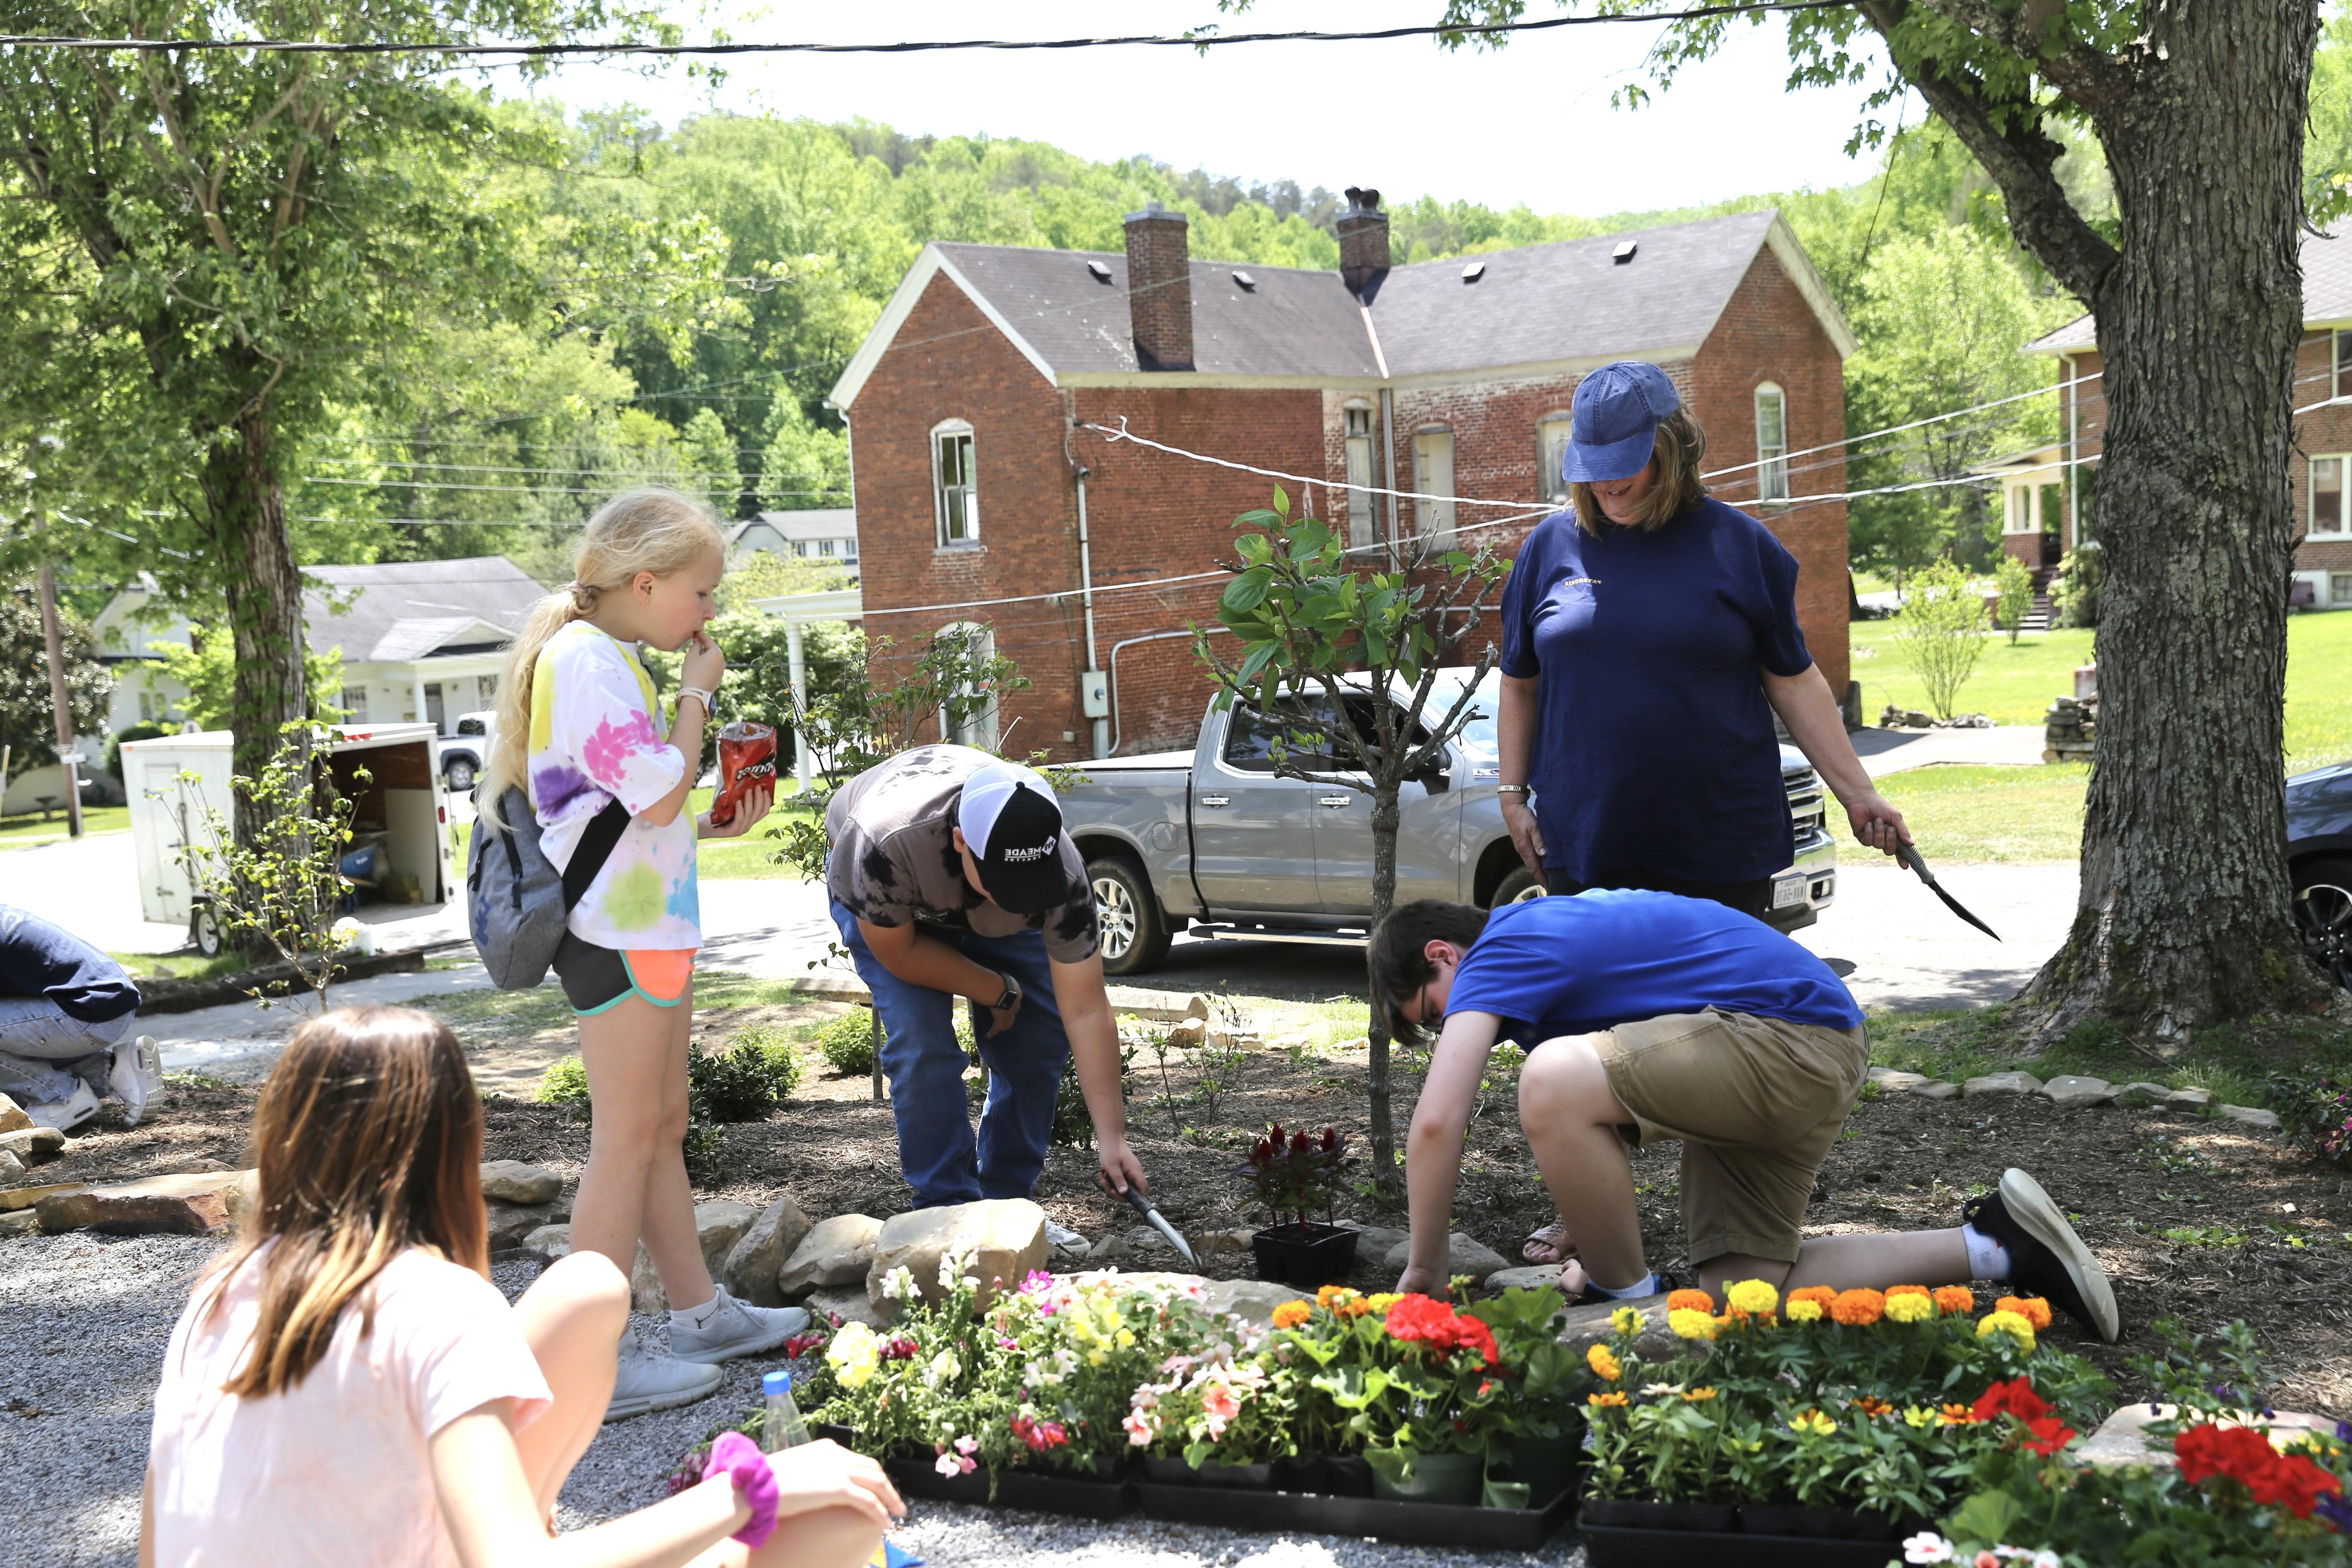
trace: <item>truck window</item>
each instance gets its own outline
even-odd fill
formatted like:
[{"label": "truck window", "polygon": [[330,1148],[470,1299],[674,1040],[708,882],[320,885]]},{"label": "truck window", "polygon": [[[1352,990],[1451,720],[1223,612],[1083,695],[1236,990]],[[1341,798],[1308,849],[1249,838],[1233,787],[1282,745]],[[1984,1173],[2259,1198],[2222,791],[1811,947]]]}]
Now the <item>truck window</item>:
[{"label": "truck window", "polygon": [[[1272,774],[1275,771],[1275,747],[1279,740],[1293,760],[1312,767],[1311,753],[1304,757],[1292,720],[1277,713],[1272,720],[1255,710],[1237,704],[1232,710],[1223,757],[1225,765],[1237,771]],[[1329,715],[1328,704],[1318,700],[1305,709],[1307,713]]]}]

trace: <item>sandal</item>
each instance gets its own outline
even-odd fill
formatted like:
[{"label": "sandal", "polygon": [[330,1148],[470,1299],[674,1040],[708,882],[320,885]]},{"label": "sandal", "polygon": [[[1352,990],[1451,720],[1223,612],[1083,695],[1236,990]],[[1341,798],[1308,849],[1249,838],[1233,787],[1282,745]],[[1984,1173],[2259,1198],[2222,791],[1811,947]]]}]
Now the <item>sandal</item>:
[{"label": "sandal", "polygon": [[1549,1266],[1563,1264],[1576,1256],[1576,1249],[1568,1241],[1564,1226],[1556,1221],[1531,1232],[1522,1246],[1522,1258],[1530,1265]]}]

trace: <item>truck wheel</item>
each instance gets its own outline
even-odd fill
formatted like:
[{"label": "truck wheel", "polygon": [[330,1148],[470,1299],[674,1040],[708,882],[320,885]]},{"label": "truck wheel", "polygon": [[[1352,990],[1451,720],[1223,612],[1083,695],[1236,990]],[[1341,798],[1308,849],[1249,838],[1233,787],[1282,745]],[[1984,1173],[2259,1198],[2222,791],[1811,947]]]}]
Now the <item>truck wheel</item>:
[{"label": "truck wheel", "polygon": [[1546,896],[1544,885],[1522,864],[1514,868],[1497,885],[1490,901],[1490,909]]},{"label": "truck wheel", "polygon": [[446,786],[450,791],[461,793],[473,787],[476,776],[476,763],[469,758],[457,757],[450,760],[445,771]]},{"label": "truck wheel", "polygon": [[2329,858],[2305,863],[2292,873],[2295,889],[2293,906],[2294,922],[2305,952],[2342,986],[2352,986],[2352,859]]},{"label": "truck wheel", "polygon": [[1087,868],[1097,906],[1104,973],[1120,977],[1146,972],[1159,965],[1171,940],[1144,874],[1132,862],[1121,857],[1106,857],[1091,861]]}]

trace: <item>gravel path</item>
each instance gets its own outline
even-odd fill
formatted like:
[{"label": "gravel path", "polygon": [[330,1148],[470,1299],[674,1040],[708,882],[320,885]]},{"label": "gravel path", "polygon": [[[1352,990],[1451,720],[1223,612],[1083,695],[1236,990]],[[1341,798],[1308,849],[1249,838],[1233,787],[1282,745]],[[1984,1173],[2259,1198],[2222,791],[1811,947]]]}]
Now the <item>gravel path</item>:
[{"label": "gravel path", "polygon": [[[79,1233],[0,1241],[0,1514],[14,1521],[5,1554],[11,1568],[127,1568],[134,1562],[140,1489],[160,1361],[191,1281],[221,1244],[204,1237],[111,1238]],[[1548,1568],[1581,1568],[1583,1553],[1559,1542],[1534,1554],[1448,1551],[1318,1536],[1271,1537],[1129,1519],[1103,1525],[1044,1515],[917,1501],[895,1540],[939,1568],[1050,1568],[1112,1563],[1152,1568],[1402,1568],[1542,1563]],[[760,1363],[732,1363],[721,1394],[696,1405],[607,1426],[570,1479],[560,1505],[561,1524],[574,1529],[659,1500],[667,1469],[718,1422],[757,1403]],[[536,1272],[527,1265],[500,1265],[493,1275],[511,1298]]]}]

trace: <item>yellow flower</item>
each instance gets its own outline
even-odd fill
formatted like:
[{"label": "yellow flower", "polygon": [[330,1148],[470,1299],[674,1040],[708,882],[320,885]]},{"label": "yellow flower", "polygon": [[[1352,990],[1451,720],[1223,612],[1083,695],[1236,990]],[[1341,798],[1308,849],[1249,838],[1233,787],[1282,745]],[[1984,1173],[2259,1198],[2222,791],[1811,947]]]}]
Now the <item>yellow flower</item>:
[{"label": "yellow flower", "polygon": [[1594,1344],[1589,1348],[1586,1358],[1589,1365],[1595,1375],[1606,1382],[1616,1382],[1622,1374],[1622,1367],[1618,1360],[1605,1345]]},{"label": "yellow flower", "polygon": [[1611,1313],[1610,1321],[1612,1331],[1618,1334],[1630,1336],[1640,1332],[1643,1321],[1642,1312],[1633,1307],[1620,1307]]},{"label": "yellow flower", "polygon": [[2034,1349],[2035,1342],[2033,1326],[2025,1316],[2011,1311],[1995,1310],[1978,1321],[1977,1335],[1981,1340],[1996,1332],[2005,1332],[2011,1335],[2021,1351],[2030,1352]]},{"label": "yellow flower", "polygon": [[1717,1391],[1711,1386],[1699,1386],[1684,1393],[1682,1396],[1685,1403],[1702,1403],[1715,1399]]},{"label": "yellow flower", "polygon": [[1678,1337],[1687,1340],[1714,1340],[1717,1332],[1717,1321],[1710,1314],[1703,1310],[1687,1308],[1670,1310],[1668,1319],[1670,1330]]},{"label": "yellow flower", "polygon": [[1822,1315],[1822,1307],[1818,1300],[1792,1299],[1786,1305],[1786,1316],[1791,1322],[1811,1322],[1819,1321]]},{"label": "yellow flower", "polygon": [[1903,1415],[1906,1424],[1916,1429],[1921,1429],[1938,1423],[1938,1414],[1935,1409],[1924,1406],[1912,1406],[1905,1408]]},{"label": "yellow flower", "polygon": [[1118,1349],[1125,1350],[1135,1348],[1136,1337],[1131,1330],[1122,1327],[1117,1331],[1116,1342]]},{"label": "yellow flower", "polygon": [[1931,1298],[1924,1294],[1890,1294],[1886,1300],[1885,1311],[1887,1319],[1898,1323],[1915,1323],[1933,1319],[1937,1314],[1937,1310]]},{"label": "yellow flower", "polygon": [[1294,1300],[1276,1305],[1271,1316],[1272,1326],[1278,1330],[1296,1328],[1307,1321],[1313,1310],[1309,1303],[1302,1300]]},{"label": "yellow flower", "polygon": [[1790,1422],[1790,1430],[1801,1436],[1828,1436],[1836,1430],[1836,1424],[1818,1410],[1809,1410],[1799,1415]]},{"label": "yellow flower", "polygon": [[1779,1292],[1771,1284],[1759,1279],[1748,1279],[1729,1285],[1726,1294],[1727,1304],[1733,1311],[1754,1316],[1762,1316],[1773,1312],[1779,1305]]},{"label": "yellow flower", "polygon": [[1605,1393],[1599,1393],[1588,1395],[1588,1405],[1597,1408],[1620,1407],[1626,1405],[1629,1400],[1622,1392],[1612,1391]]},{"label": "yellow flower", "polygon": [[1393,1292],[1377,1292],[1366,1299],[1368,1310],[1384,1316],[1389,1308],[1402,1298],[1401,1294]]}]

